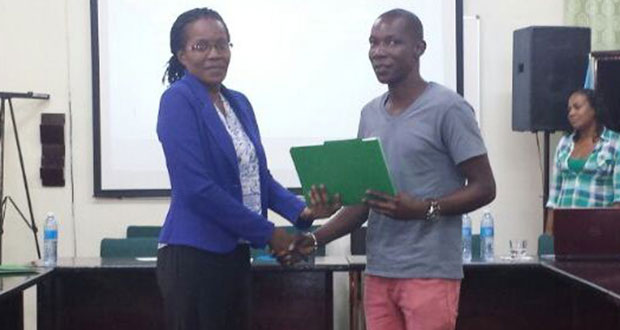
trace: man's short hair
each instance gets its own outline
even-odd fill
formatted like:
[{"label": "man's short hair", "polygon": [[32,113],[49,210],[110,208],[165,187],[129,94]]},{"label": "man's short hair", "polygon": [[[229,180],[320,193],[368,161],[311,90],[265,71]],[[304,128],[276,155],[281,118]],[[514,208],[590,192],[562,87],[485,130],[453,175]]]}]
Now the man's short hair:
[{"label": "man's short hair", "polygon": [[423,29],[423,25],[418,16],[411,12],[406,10],[397,8],[388,11],[380,15],[379,18],[392,19],[400,18],[404,19],[406,23],[408,28],[411,32],[413,36],[419,40],[424,40]]}]

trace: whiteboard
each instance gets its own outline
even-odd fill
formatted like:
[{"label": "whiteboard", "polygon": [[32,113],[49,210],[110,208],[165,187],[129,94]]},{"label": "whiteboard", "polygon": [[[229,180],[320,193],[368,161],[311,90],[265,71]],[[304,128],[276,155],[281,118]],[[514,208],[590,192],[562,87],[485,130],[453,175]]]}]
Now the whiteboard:
[{"label": "whiteboard", "polygon": [[218,10],[228,26],[233,44],[231,64],[224,85],[245,94],[253,105],[271,173],[284,187],[297,188],[299,184],[289,152],[291,146],[321,143],[325,140],[356,138],[361,107],[386,90],[386,86],[377,82],[368,59],[368,39],[373,22],[381,13],[394,8],[403,8],[416,13],[423,22],[428,48],[421,60],[421,71],[424,78],[455,89],[457,85],[456,12],[463,2],[451,0],[377,0],[373,1],[363,0],[264,0],[260,1],[232,0],[199,1],[129,0],[103,1],[91,0],[91,17],[93,61],[95,196],[155,196],[169,194],[169,182],[163,154],[155,132],[159,100],[166,87],[161,81],[169,56],[169,30],[177,16],[188,9],[204,6]]}]

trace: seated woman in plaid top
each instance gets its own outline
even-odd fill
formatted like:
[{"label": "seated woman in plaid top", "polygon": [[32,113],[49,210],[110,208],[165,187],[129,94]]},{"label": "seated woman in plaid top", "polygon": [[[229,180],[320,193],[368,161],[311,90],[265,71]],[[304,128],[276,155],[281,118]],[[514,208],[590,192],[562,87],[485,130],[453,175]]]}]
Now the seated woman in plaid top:
[{"label": "seated woman in plaid top", "polygon": [[606,127],[607,119],[605,110],[599,97],[590,89],[580,89],[571,94],[568,103],[568,119],[573,128],[573,132],[562,137],[556,149],[553,173],[547,205],[548,218],[546,232],[551,234],[553,230],[553,208],[590,207],[620,207],[620,135]]}]

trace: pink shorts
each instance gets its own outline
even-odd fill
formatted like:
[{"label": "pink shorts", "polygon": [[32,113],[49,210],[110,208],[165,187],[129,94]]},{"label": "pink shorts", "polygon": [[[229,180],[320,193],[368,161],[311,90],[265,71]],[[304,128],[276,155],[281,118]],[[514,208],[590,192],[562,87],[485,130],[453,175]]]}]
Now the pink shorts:
[{"label": "pink shorts", "polygon": [[455,329],[461,281],[445,279],[405,279],[389,278],[370,275],[365,275],[364,306],[368,330],[406,330]]}]

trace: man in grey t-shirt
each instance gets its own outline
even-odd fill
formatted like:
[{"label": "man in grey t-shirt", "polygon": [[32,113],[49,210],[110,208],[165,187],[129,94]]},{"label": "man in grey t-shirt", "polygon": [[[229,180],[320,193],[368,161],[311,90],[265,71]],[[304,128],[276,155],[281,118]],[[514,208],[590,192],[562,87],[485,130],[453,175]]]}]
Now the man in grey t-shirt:
[{"label": "man in grey t-shirt", "polygon": [[474,157],[485,155],[486,151],[470,106],[454,92],[438,84],[431,82],[426,84],[422,93],[400,113],[390,113],[386,106],[390,96],[389,92],[375,99],[363,108],[359,129],[359,138],[376,137],[380,139],[388,167],[398,194],[395,198],[378,194],[379,198],[388,200],[405,199],[415,196],[422,199],[439,201],[439,213],[427,222],[425,213],[430,205],[429,201],[419,200],[413,202],[425,204],[418,206],[418,213],[412,213],[411,219],[407,214],[401,219],[389,213],[390,203],[368,202],[371,208],[368,218],[367,247],[367,274],[395,278],[439,278],[462,279],[461,232],[460,213],[455,214],[447,213],[442,198],[464,187],[466,178],[457,165]]},{"label": "man in grey t-shirt", "polygon": [[[495,183],[481,136],[471,108],[459,95],[441,85],[425,81],[419,74],[419,60],[426,48],[421,21],[413,14],[400,8],[383,13],[374,23],[371,31],[369,57],[378,80],[388,86],[388,92],[374,99],[363,108],[359,128],[358,137],[378,137],[381,142],[389,169],[398,193],[394,196],[371,191],[364,205],[343,208],[337,215],[304,241],[298,241],[297,252],[309,253],[309,246],[327,243],[357,228],[368,219],[367,244],[367,268],[365,280],[365,307],[368,330],[427,329],[454,329],[456,320],[462,268],[461,255],[461,215],[491,202],[495,196]],[[314,203],[325,203],[324,198],[317,198]]]}]

